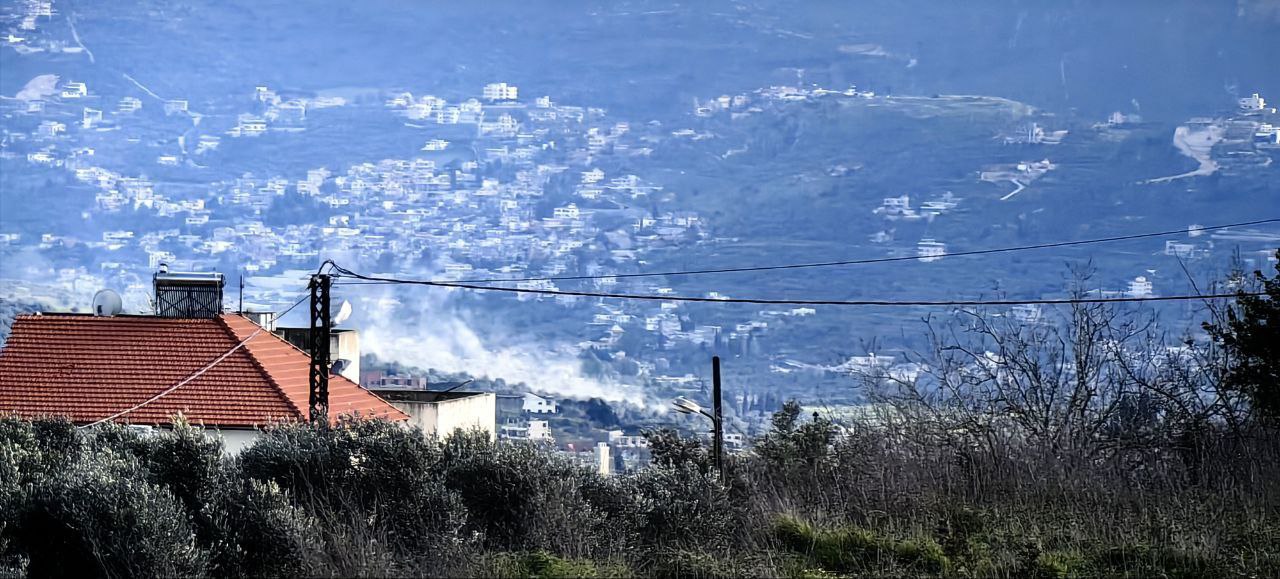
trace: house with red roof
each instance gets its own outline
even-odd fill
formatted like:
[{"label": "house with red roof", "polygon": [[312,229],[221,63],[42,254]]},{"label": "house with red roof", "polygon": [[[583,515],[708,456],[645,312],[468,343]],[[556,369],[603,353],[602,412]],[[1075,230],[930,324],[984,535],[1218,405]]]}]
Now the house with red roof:
[{"label": "house with red roof", "polygon": [[[217,300],[201,305],[170,299],[179,307],[164,311],[167,295],[158,290],[161,315],[40,314],[17,316],[0,355],[0,413],[28,417],[65,417],[80,425],[106,421],[151,426],[166,426],[178,415],[221,436],[231,453],[249,444],[265,426],[285,422],[309,421],[309,355],[240,314],[222,313],[220,276]],[[329,378],[328,421],[344,416],[406,421],[407,414],[348,379],[336,373]]]}]

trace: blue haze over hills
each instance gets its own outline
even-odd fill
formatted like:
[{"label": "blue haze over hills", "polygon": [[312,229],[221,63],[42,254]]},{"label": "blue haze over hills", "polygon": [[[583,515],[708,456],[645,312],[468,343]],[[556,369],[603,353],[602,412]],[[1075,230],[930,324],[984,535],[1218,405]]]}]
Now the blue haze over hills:
[{"label": "blue haze over hills", "polygon": [[[82,308],[94,289],[111,287],[139,299],[156,255],[190,268],[223,270],[234,284],[247,264],[247,301],[276,309],[297,299],[303,273],[329,257],[360,271],[419,277],[489,278],[618,273],[916,255],[936,247],[957,251],[1167,230],[1280,216],[1277,152],[1256,137],[1277,115],[1239,107],[1253,92],[1280,101],[1280,1],[1079,2],[991,1],[955,3],[910,0],[851,2],[360,2],[304,7],[292,2],[5,2],[0,10],[0,110],[4,135],[0,154],[0,297]],[[342,287],[372,352],[407,363],[523,381],[546,391],[642,400],[697,387],[711,353],[723,354],[736,393],[773,389],[832,400],[857,398],[841,369],[871,349],[892,357],[920,344],[918,321],[928,309],[847,309],[566,301],[421,289]],[[1275,225],[1078,248],[831,269],[556,284],[561,289],[805,299],[947,299],[1063,297],[1071,263],[1093,263],[1089,288],[1124,293],[1142,276],[1158,296],[1188,292],[1183,266],[1200,279],[1222,274],[1237,251],[1250,267],[1263,267],[1280,231]],[[442,100],[437,110],[479,99],[481,121],[449,123],[413,111],[427,94]],[[484,99],[486,83],[517,85],[517,99]],[[1169,306],[1165,320],[1180,328],[1196,315],[1188,306]],[[58,75],[55,91],[31,97],[43,75]],[[85,83],[87,94],[63,98],[69,83]],[[420,183],[407,192],[397,180],[414,171]],[[139,111],[119,112],[125,98],[139,99]],[[103,111],[102,119],[85,123],[85,108]],[[188,109],[165,113],[165,101],[179,101]],[[422,150],[436,139],[450,142],[442,151]]]}]

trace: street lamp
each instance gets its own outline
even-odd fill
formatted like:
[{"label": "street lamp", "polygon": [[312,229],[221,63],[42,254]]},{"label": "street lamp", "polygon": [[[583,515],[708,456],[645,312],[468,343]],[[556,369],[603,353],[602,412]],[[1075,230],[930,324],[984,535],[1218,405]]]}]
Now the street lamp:
[{"label": "street lamp", "polygon": [[720,359],[717,355],[713,360],[713,413],[708,413],[697,403],[683,396],[679,396],[672,400],[672,404],[675,410],[683,414],[699,414],[711,420],[713,425],[713,442],[714,462],[722,483],[726,482],[723,464],[723,419],[721,399]]},{"label": "street lamp", "polygon": [[695,402],[683,396],[678,396],[671,402],[678,412],[685,414],[701,414],[714,420],[714,417],[705,411]]}]

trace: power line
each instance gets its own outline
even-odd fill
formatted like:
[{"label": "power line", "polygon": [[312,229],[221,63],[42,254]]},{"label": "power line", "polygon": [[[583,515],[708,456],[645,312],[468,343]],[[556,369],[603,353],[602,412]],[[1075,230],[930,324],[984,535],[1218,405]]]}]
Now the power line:
[{"label": "power line", "polygon": [[[908,256],[846,260],[763,266],[751,266],[621,274],[598,275],[561,276],[448,280],[431,280],[443,283],[491,283],[533,281],[561,281],[635,278],[768,271],[912,261],[924,259],[939,259],[943,257],[959,257],[1086,245],[1159,237],[1186,233],[1189,228],[1173,230],[1090,239],[945,253],[927,256]],[[1211,231],[1229,228],[1278,223],[1280,217],[1260,220],[1209,226],[1197,226],[1194,231]]]},{"label": "power line", "polygon": [[1262,296],[1264,292],[1111,298],[1077,298],[1010,300],[953,300],[939,301],[917,300],[830,300],[796,299],[722,298],[684,296],[616,293],[499,287],[457,282],[439,282],[431,280],[412,280],[363,275],[334,264],[333,269],[339,273],[339,277],[350,277],[370,282],[390,284],[414,285],[512,293],[559,296],[611,298],[630,300],[771,305],[849,306],[892,307],[920,306],[927,307],[1041,305],[1179,301],[1233,298],[1241,296]]},{"label": "power line", "polygon": [[306,294],[283,311],[275,314],[272,317],[272,323],[277,321],[292,310],[305,301],[310,297],[309,293]]}]

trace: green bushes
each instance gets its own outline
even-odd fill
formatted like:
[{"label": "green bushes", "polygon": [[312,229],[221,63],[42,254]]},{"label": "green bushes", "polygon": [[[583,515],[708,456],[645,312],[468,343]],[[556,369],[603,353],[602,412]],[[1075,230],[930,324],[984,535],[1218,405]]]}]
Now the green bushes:
[{"label": "green bushes", "polygon": [[[1239,501],[1195,492],[1130,500],[1114,490],[990,493],[980,502],[943,484],[931,486],[902,458],[862,435],[856,444],[836,440],[827,452],[815,450],[828,428],[783,420],[773,450],[815,441],[804,460],[786,460],[785,452],[730,461],[730,486],[722,485],[700,444],[666,433],[658,463],[641,472],[606,478],[539,447],[492,442],[485,433],[464,433],[440,442],[383,421],[351,422],[324,429],[295,424],[270,430],[238,456],[227,456],[217,438],[181,422],[147,433],[113,424],[82,430],[65,422],[0,419],[0,575],[290,576],[717,577],[760,576],[1031,577],[1260,576],[1280,562],[1280,525],[1271,509],[1241,511]],[[945,481],[945,466],[929,474]],[[889,483],[917,485],[899,491]]]},{"label": "green bushes", "polygon": [[[467,529],[484,537],[487,545],[495,549],[537,550],[549,548],[547,533],[561,531],[576,534],[590,530],[590,507],[577,491],[577,481],[585,475],[578,467],[529,445],[497,445],[473,435],[462,434],[460,439],[450,443],[441,467],[446,485],[456,491],[470,516]],[[590,552],[592,546],[586,545],[582,549]]]},{"label": "green bushes", "polygon": [[845,527],[834,529],[821,529],[792,517],[783,515],[775,520],[773,530],[779,542],[787,549],[802,556],[825,571],[840,573],[867,573],[889,568],[900,568],[905,571],[929,574],[940,574],[949,568],[950,563],[941,546],[931,538],[915,537],[903,540],[894,540],[864,529]]},{"label": "green bushes", "polygon": [[693,548],[719,554],[734,545],[736,525],[741,519],[735,516],[738,506],[730,503],[725,489],[711,476],[690,465],[666,467],[656,467],[636,474],[628,480],[631,491],[642,502],[641,511],[640,542],[647,550],[656,551]]},{"label": "green bushes", "polygon": [[621,578],[631,576],[626,568],[607,564],[599,565],[591,560],[571,559],[562,558],[542,551],[521,553],[501,553],[480,559],[470,570],[473,576],[500,577],[511,579],[596,579]]},{"label": "green bushes", "polygon": [[[681,549],[725,553],[734,538],[735,521],[725,492],[713,475],[683,463],[624,477],[604,477],[534,445],[494,444],[483,433],[461,433],[441,443],[396,425],[377,421],[347,422],[328,429],[291,424],[271,429],[237,457],[225,457],[219,440],[179,420],[172,428],[147,432],[112,424],[81,431],[64,422],[27,421],[0,419],[0,523],[6,568],[48,573],[249,576],[437,574],[472,568],[493,552],[533,553],[518,562],[532,576],[590,574],[651,564],[655,553]],[[149,536],[99,535],[122,525]],[[579,564],[586,561],[610,561],[588,574]]]},{"label": "green bushes", "polygon": [[167,489],[148,481],[144,470],[136,458],[106,449],[96,452],[78,452],[61,468],[33,481],[26,499],[9,513],[14,517],[5,523],[9,548],[18,547],[29,564],[26,571],[33,576],[188,576],[201,574],[205,569],[205,553],[197,544],[195,533],[181,502]]},{"label": "green bushes", "polygon": [[1031,565],[1028,576],[1037,579],[1066,579],[1079,576],[1084,564],[1083,558],[1079,554],[1067,552],[1049,552],[1038,555]]},{"label": "green bushes", "polygon": [[1098,548],[1085,552],[1077,551],[1052,551],[1039,554],[1031,564],[1025,575],[1039,579],[1064,579],[1080,577],[1114,577],[1137,578],[1158,576],[1173,579],[1189,579],[1203,577],[1222,577],[1231,575],[1227,566],[1215,559],[1169,549],[1153,549],[1143,546],[1134,546]]},{"label": "green bushes", "polygon": [[280,577],[304,575],[312,571],[311,563],[321,545],[317,520],[295,505],[276,483],[251,480],[230,480],[225,478],[218,481],[215,502],[204,506],[201,516],[209,530],[206,538],[209,551],[209,575],[224,577]]},{"label": "green bushes", "polygon": [[[288,425],[271,429],[237,458],[240,478],[272,483],[309,509],[323,523],[322,528],[347,526],[350,521],[361,521],[359,533],[377,541],[394,558],[417,565],[451,551],[462,541],[467,515],[458,493],[446,485],[441,463],[444,453],[440,444],[417,431],[382,421],[349,421],[332,428],[316,428],[305,425]],[[350,541],[350,533],[343,531],[329,533],[332,540]]]}]

